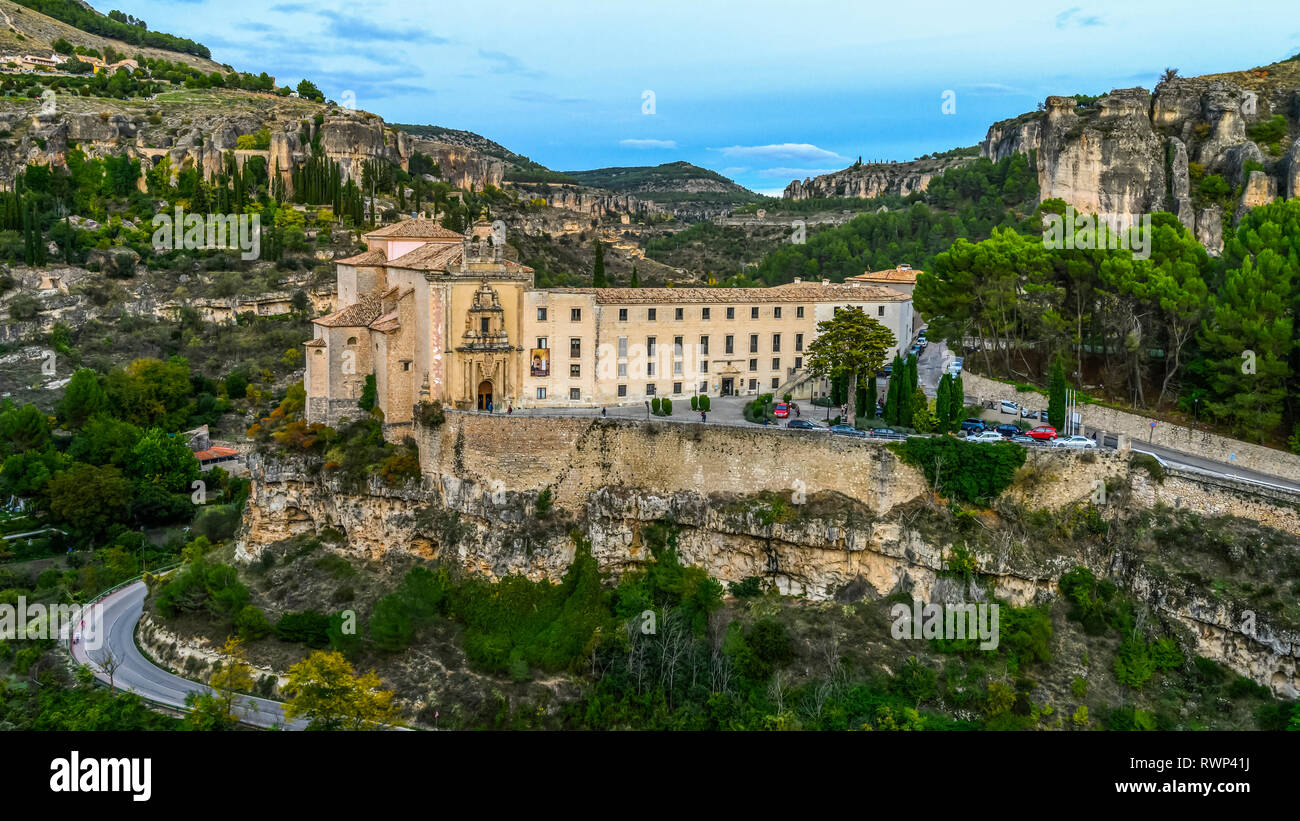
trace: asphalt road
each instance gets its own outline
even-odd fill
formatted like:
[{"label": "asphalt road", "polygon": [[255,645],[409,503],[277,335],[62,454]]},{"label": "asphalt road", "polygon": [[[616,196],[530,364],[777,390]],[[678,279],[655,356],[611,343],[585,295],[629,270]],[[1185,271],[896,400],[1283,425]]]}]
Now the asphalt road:
[{"label": "asphalt road", "polygon": [[[185,696],[192,692],[211,692],[207,686],[175,675],[157,666],[143,655],[134,642],[135,628],[140,618],[147,591],[142,580],[113,593],[88,612],[80,641],[72,646],[73,657],[80,663],[87,664],[99,679],[107,683],[110,678],[100,665],[109,653],[122,664],[114,671],[113,686],[118,689],[131,692],[168,706],[185,709]],[[263,728],[278,726],[283,729],[304,730],[307,723],[300,719],[292,721],[285,720],[281,703],[248,696],[238,696],[236,714],[244,723]],[[87,643],[93,648],[88,653]]]}]

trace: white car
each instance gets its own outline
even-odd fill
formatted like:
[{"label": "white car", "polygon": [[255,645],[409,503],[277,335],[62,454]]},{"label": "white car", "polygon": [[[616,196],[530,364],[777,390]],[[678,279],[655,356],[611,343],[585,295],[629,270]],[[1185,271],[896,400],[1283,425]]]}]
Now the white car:
[{"label": "white car", "polygon": [[1091,449],[1097,447],[1097,443],[1091,439],[1081,435],[1075,435],[1054,440],[1052,446],[1055,447]]},{"label": "white car", "polygon": [[1017,403],[1009,400],[1002,400],[1000,403],[1000,411],[1003,413],[1015,415],[1019,413],[1019,407]]},{"label": "white car", "polygon": [[1003,441],[1003,436],[995,431],[991,430],[987,430],[980,433],[967,437],[967,441],[972,442],[977,442],[994,443]]}]

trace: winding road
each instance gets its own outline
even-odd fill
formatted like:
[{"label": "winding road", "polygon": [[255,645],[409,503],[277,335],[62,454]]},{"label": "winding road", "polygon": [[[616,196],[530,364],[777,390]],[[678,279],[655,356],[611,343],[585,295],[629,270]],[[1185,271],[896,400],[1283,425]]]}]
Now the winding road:
[{"label": "winding road", "polygon": [[[102,667],[108,656],[119,663],[112,677],[113,688],[134,693],[160,704],[184,710],[186,695],[192,692],[211,692],[210,687],[173,674],[159,667],[143,655],[134,642],[135,628],[141,616],[147,590],[142,580],[109,595],[87,610],[80,640],[71,646],[73,657],[79,663],[88,665],[102,682],[109,683],[110,677]],[[303,720],[285,720],[281,702],[247,696],[238,696],[236,714],[243,723],[260,728],[305,729],[307,722]]]}]

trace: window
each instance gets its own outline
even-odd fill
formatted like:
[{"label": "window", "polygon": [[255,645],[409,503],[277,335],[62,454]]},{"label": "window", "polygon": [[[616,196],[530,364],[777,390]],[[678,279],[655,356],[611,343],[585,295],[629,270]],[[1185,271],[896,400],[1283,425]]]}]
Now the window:
[{"label": "window", "polygon": [[804,318],[804,306],[796,306],[796,318],[800,319]]},{"label": "window", "polygon": [[581,358],[581,338],[571,338],[570,343],[570,358]]},{"label": "window", "polygon": [[795,335],[795,351],[803,351],[803,335],[804,334],[800,333]]},{"label": "window", "polygon": [[536,347],[540,349],[545,349],[547,346],[547,337],[537,337],[536,340]]},{"label": "window", "polygon": [[628,309],[624,308],[620,308],[618,312],[618,321],[625,322],[628,320]]},{"label": "window", "polygon": [[656,363],[652,360],[648,360],[646,366],[646,375],[652,377],[656,375],[656,369],[655,367]]},{"label": "window", "polygon": [[759,361],[755,358],[751,358],[749,361],[749,371],[757,371],[758,369],[757,362]]},{"label": "window", "polygon": [[348,337],[346,344],[349,345],[357,345],[357,337]]},{"label": "window", "polygon": [[647,337],[647,356],[652,357],[656,356],[656,347],[657,341],[656,337],[650,336],[652,337]]},{"label": "window", "polygon": [[700,353],[703,355],[708,355],[709,351],[708,349],[709,341],[709,337],[706,335],[700,337]]},{"label": "window", "polygon": [[708,388],[708,383],[709,382],[705,381],[700,382],[699,391],[700,394],[707,394]]},{"label": "window", "polygon": [[803,357],[795,357],[794,364],[794,369],[798,370],[802,369],[803,365]]},{"label": "window", "polygon": [[649,321],[657,321],[657,308],[649,308],[648,311],[647,317]]},{"label": "window", "polygon": [[776,376],[771,379],[771,387],[774,391],[779,387],[780,381]]},{"label": "window", "polygon": [[627,384],[619,384],[617,387],[617,397],[627,397]]},{"label": "window", "polygon": [[628,371],[628,367],[626,362],[618,362],[617,365],[617,377],[622,378],[626,378]]},{"label": "window", "polygon": [[536,390],[536,398],[540,400],[546,399],[546,395],[547,389],[544,387],[538,387]]},{"label": "window", "polygon": [[679,358],[683,356],[684,345],[682,336],[675,336],[673,343],[673,354],[675,358]]},{"label": "window", "polygon": [[705,306],[702,310],[702,320],[710,320],[710,308]]},{"label": "window", "polygon": [[772,352],[780,352],[781,348],[781,334],[773,334],[772,343]]},{"label": "window", "polygon": [[879,306],[878,307],[878,316],[884,316],[885,312],[885,308],[883,305]]},{"label": "window", "polygon": [[569,393],[569,399],[573,401],[581,400],[580,388],[570,388]]},{"label": "window", "polygon": [[735,307],[728,307],[726,310],[726,319],[731,320],[735,318]]},{"label": "window", "polygon": [[701,360],[700,367],[700,373],[708,373],[708,360]]},{"label": "window", "polygon": [[573,378],[580,378],[581,374],[581,368],[580,364],[570,364],[570,376]]},{"label": "window", "polygon": [[682,392],[682,382],[673,382],[673,395],[680,395]]},{"label": "window", "polygon": [[619,358],[626,358],[628,354],[628,337],[618,337],[617,350]]},{"label": "window", "polygon": [[683,368],[683,364],[682,360],[675,360],[673,364],[673,372],[674,376],[680,376],[684,374]]},{"label": "window", "polygon": [[656,385],[652,383],[648,383],[645,387],[645,396],[652,396],[656,395]]},{"label": "window", "polygon": [[547,321],[547,309],[544,307],[539,307],[537,310],[537,321]]},{"label": "window", "polygon": [[402,371],[409,371],[411,364],[409,361],[402,361]]},{"label": "window", "polygon": [[775,356],[772,360],[771,370],[780,370],[780,358]]},{"label": "window", "polygon": [[482,336],[487,336],[491,334],[490,323],[490,317],[480,317],[480,332]]},{"label": "window", "polygon": [[758,334],[751,334],[749,338],[749,351],[752,353],[758,353]]},{"label": "window", "polygon": [[726,335],[725,340],[725,353],[730,354],[734,353],[734,335]]},{"label": "window", "polygon": [[759,307],[754,305],[751,309],[751,319],[759,319]]},{"label": "window", "polygon": [[580,308],[571,308],[571,321],[577,322],[581,320],[581,313],[582,313]]},{"label": "window", "polygon": [[782,309],[779,305],[773,308],[773,315],[775,319],[780,319],[782,316]]},{"label": "window", "polygon": [[684,316],[684,308],[679,307],[675,309],[675,320],[679,321],[683,320]]},{"label": "window", "polygon": [[757,392],[758,379],[748,379],[748,385],[749,391],[753,392]]}]

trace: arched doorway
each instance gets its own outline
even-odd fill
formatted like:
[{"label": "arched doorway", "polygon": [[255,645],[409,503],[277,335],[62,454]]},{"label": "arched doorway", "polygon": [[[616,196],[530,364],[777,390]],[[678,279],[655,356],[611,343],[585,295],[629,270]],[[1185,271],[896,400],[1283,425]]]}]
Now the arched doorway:
[{"label": "arched doorway", "polygon": [[484,380],[479,384],[477,392],[477,406],[479,410],[488,410],[493,400],[493,388],[491,380]]}]

